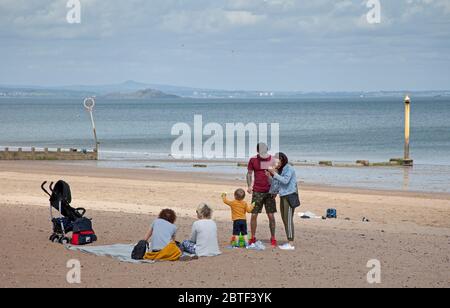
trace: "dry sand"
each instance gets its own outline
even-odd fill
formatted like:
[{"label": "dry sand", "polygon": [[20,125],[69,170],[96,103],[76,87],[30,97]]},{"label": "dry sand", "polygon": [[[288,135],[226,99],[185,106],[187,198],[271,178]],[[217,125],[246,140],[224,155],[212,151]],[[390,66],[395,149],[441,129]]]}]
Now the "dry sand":
[{"label": "dry sand", "polygon": [[[301,190],[303,205],[301,211],[311,211],[321,215],[330,207],[338,208],[339,220],[302,220],[296,216],[296,252],[291,252],[269,249],[263,252],[225,249],[231,230],[229,209],[221,204],[220,194],[245,186],[245,183],[221,179],[216,175],[178,173],[156,170],[137,170],[107,169],[48,162],[0,162],[0,287],[74,287],[66,282],[66,262],[70,259],[79,259],[82,264],[82,283],[79,287],[338,287],[374,287],[366,282],[367,262],[372,259],[380,259],[382,267],[382,287],[450,287],[450,195],[366,190],[310,186],[304,185]],[[223,256],[189,262],[163,263],[148,265],[123,264],[117,261],[68,251],[62,246],[48,242],[51,228],[48,218],[48,200],[39,188],[42,181],[64,179],[72,185],[73,206],[87,208],[99,238],[98,244],[132,243],[140,239],[157,213],[163,208],[169,207],[175,209],[179,215],[178,226],[178,239],[188,238],[197,203],[208,202],[215,210],[215,218],[218,222],[220,243],[223,248]],[[258,237],[266,241],[269,236],[267,220],[264,214],[260,219]],[[281,242],[285,238],[281,218],[278,217],[278,237]],[[370,218],[370,223],[362,223],[362,217]]]}]

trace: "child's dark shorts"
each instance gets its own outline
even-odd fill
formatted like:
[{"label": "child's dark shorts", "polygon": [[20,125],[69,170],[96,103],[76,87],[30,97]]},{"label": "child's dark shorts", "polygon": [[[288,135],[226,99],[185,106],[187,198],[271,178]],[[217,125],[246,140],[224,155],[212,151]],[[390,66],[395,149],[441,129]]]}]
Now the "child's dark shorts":
[{"label": "child's dark shorts", "polygon": [[248,235],[247,222],[246,220],[237,220],[233,222],[233,236],[240,236],[241,234],[244,236]]}]

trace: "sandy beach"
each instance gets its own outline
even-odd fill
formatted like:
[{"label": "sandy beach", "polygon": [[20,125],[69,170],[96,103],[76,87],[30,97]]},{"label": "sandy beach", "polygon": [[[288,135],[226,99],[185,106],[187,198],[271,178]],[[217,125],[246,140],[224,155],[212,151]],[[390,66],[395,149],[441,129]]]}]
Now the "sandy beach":
[{"label": "sandy beach", "polygon": [[[381,191],[302,185],[301,192],[303,203],[301,210],[323,215],[328,207],[336,208],[340,218],[336,220],[303,220],[296,216],[295,224],[297,235],[295,253],[270,248],[263,252],[226,249],[231,233],[230,211],[220,200],[221,192],[232,192],[239,187],[245,187],[245,182],[221,179],[213,174],[180,173],[160,170],[109,169],[49,162],[0,162],[0,248],[0,287],[235,287],[239,288],[280,287],[450,287],[450,194]],[[73,206],[87,208],[99,238],[97,245],[137,242],[142,237],[157,213],[164,208],[173,208],[178,214],[178,240],[189,238],[196,207],[201,201],[209,204],[216,210],[214,215],[219,227],[219,239],[223,254],[218,257],[187,262],[163,263],[140,265],[125,264],[111,259],[70,252],[63,247],[48,241],[51,230],[48,215],[48,199],[39,188],[44,180],[53,181],[64,179],[72,186]],[[79,259],[82,265],[82,285],[69,285],[66,281],[66,262],[70,259]],[[369,270],[366,266],[370,259],[379,259],[382,265],[382,284],[369,285],[366,276]],[[264,214],[261,218],[257,237],[263,241],[269,238],[267,219]],[[285,239],[281,218],[277,214],[278,238],[281,242]],[[369,218],[370,222],[362,222],[363,217]]]}]

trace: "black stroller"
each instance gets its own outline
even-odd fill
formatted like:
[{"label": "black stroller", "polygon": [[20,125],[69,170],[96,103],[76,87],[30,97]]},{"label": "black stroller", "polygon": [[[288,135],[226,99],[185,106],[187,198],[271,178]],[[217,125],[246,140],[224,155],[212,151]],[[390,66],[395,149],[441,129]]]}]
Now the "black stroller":
[{"label": "black stroller", "polygon": [[[74,231],[74,222],[83,217],[87,211],[83,208],[72,208],[70,204],[72,200],[70,187],[65,181],[58,181],[53,188],[53,182],[50,183],[49,187],[50,193],[45,187],[48,182],[42,182],[41,188],[50,198],[50,218],[53,225],[53,233],[50,237],[49,240],[55,243],[65,244],[69,244],[71,240],[67,237],[67,233]],[[60,212],[61,217],[57,218],[53,217],[53,208]]]}]

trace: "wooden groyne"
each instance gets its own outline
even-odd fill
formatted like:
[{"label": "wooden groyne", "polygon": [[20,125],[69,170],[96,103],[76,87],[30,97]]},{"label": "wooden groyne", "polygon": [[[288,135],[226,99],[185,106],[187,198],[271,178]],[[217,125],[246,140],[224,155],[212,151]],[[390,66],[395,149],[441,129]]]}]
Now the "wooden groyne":
[{"label": "wooden groyne", "polygon": [[55,150],[49,150],[48,148],[40,149],[32,148],[28,150],[23,150],[23,148],[19,148],[16,150],[10,150],[9,148],[5,148],[2,150],[0,150],[0,160],[24,160],[59,161],[68,161],[91,160],[98,160],[98,152],[95,150],[91,151],[74,149],[63,149],[59,148]]}]

